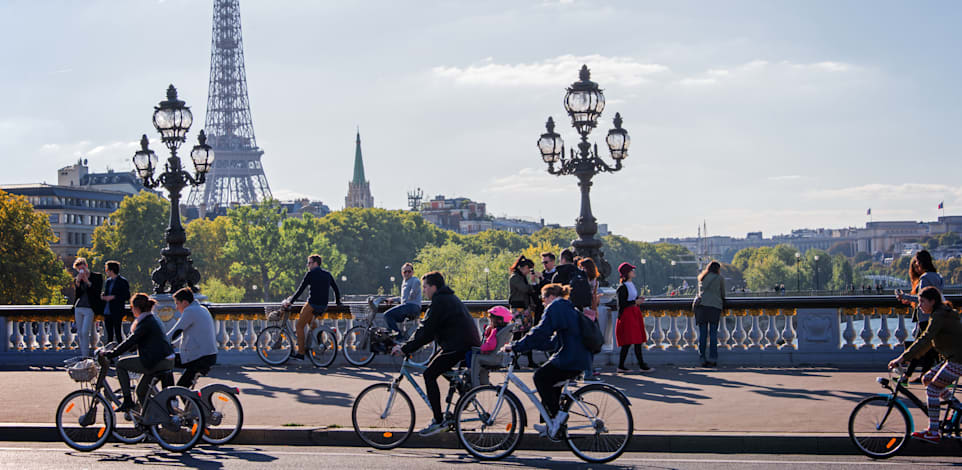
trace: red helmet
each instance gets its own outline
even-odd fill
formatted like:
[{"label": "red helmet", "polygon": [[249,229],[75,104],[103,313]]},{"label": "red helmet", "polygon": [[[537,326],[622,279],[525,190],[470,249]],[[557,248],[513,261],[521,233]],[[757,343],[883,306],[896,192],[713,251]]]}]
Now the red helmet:
[{"label": "red helmet", "polygon": [[513,316],[509,309],[503,306],[495,306],[488,310],[489,314],[500,317],[507,323],[509,323],[513,320]]}]

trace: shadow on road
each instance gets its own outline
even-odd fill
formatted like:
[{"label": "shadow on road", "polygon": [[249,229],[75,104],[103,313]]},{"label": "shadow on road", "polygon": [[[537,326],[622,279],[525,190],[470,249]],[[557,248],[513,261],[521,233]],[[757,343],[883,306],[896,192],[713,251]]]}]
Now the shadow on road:
[{"label": "shadow on road", "polygon": [[122,453],[108,453],[98,452],[84,453],[72,452],[67,454],[75,457],[88,459],[93,458],[98,462],[126,462],[139,465],[156,465],[168,467],[181,467],[203,469],[219,469],[224,467],[227,462],[239,460],[266,464],[275,461],[277,457],[253,451],[240,451],[227,447],[219,447],[215,449],[197,447],[188,453],[178,454],[160,452],[151,454],[134,455]]}]

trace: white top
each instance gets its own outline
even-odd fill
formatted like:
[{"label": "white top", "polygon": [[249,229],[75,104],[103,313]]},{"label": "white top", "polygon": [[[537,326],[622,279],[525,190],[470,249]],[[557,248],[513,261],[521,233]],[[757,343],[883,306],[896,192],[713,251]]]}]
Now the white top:
[{"label": "white top", "polygon": [[630,302],[637,299],[638,295],[637,287],[631,281],[627,281],[623,284],[625,284],[627,290],[628,296],[627,300]]}]

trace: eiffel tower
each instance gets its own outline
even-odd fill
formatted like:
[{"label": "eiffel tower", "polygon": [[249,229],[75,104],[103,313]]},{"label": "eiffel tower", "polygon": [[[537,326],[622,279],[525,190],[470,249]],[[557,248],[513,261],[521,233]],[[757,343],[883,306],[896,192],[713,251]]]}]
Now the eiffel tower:
[{"label": "eiffel tower", "polygon": [[187,199],[187,205],[197,207],[201,217],[211,217],[224,214],[229,207],[255,203],[272,197],[271,193],[261,162],[262,150],[257,146],[254,133],[248,96],[241,29],[239,0],[214,0],[209,87],[205,128],[209,143],[215,151],[215,160],[204,184],[193,188]]}]

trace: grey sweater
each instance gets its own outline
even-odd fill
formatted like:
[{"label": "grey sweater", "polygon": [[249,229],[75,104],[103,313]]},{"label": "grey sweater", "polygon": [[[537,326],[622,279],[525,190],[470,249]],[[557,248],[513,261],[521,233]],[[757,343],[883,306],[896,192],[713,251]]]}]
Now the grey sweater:
[{"label": "grey sweater", "polygon": [[168,337],[172,339],[178,331],[184,332],[180,347],[181,363],[188,363],[205,356],[217,354],[218,345],[216,340],[214,322],[212,316],[209,311],[195,300],[186,308],[177,322],[168,333]]},{"label": "grey sweater", "polygon": [[420,281],[417,277],[413,276],[411,278],[403,282],[400,299],[402,303],[417,305],[420,308],[422,304],[422,293]]}]

